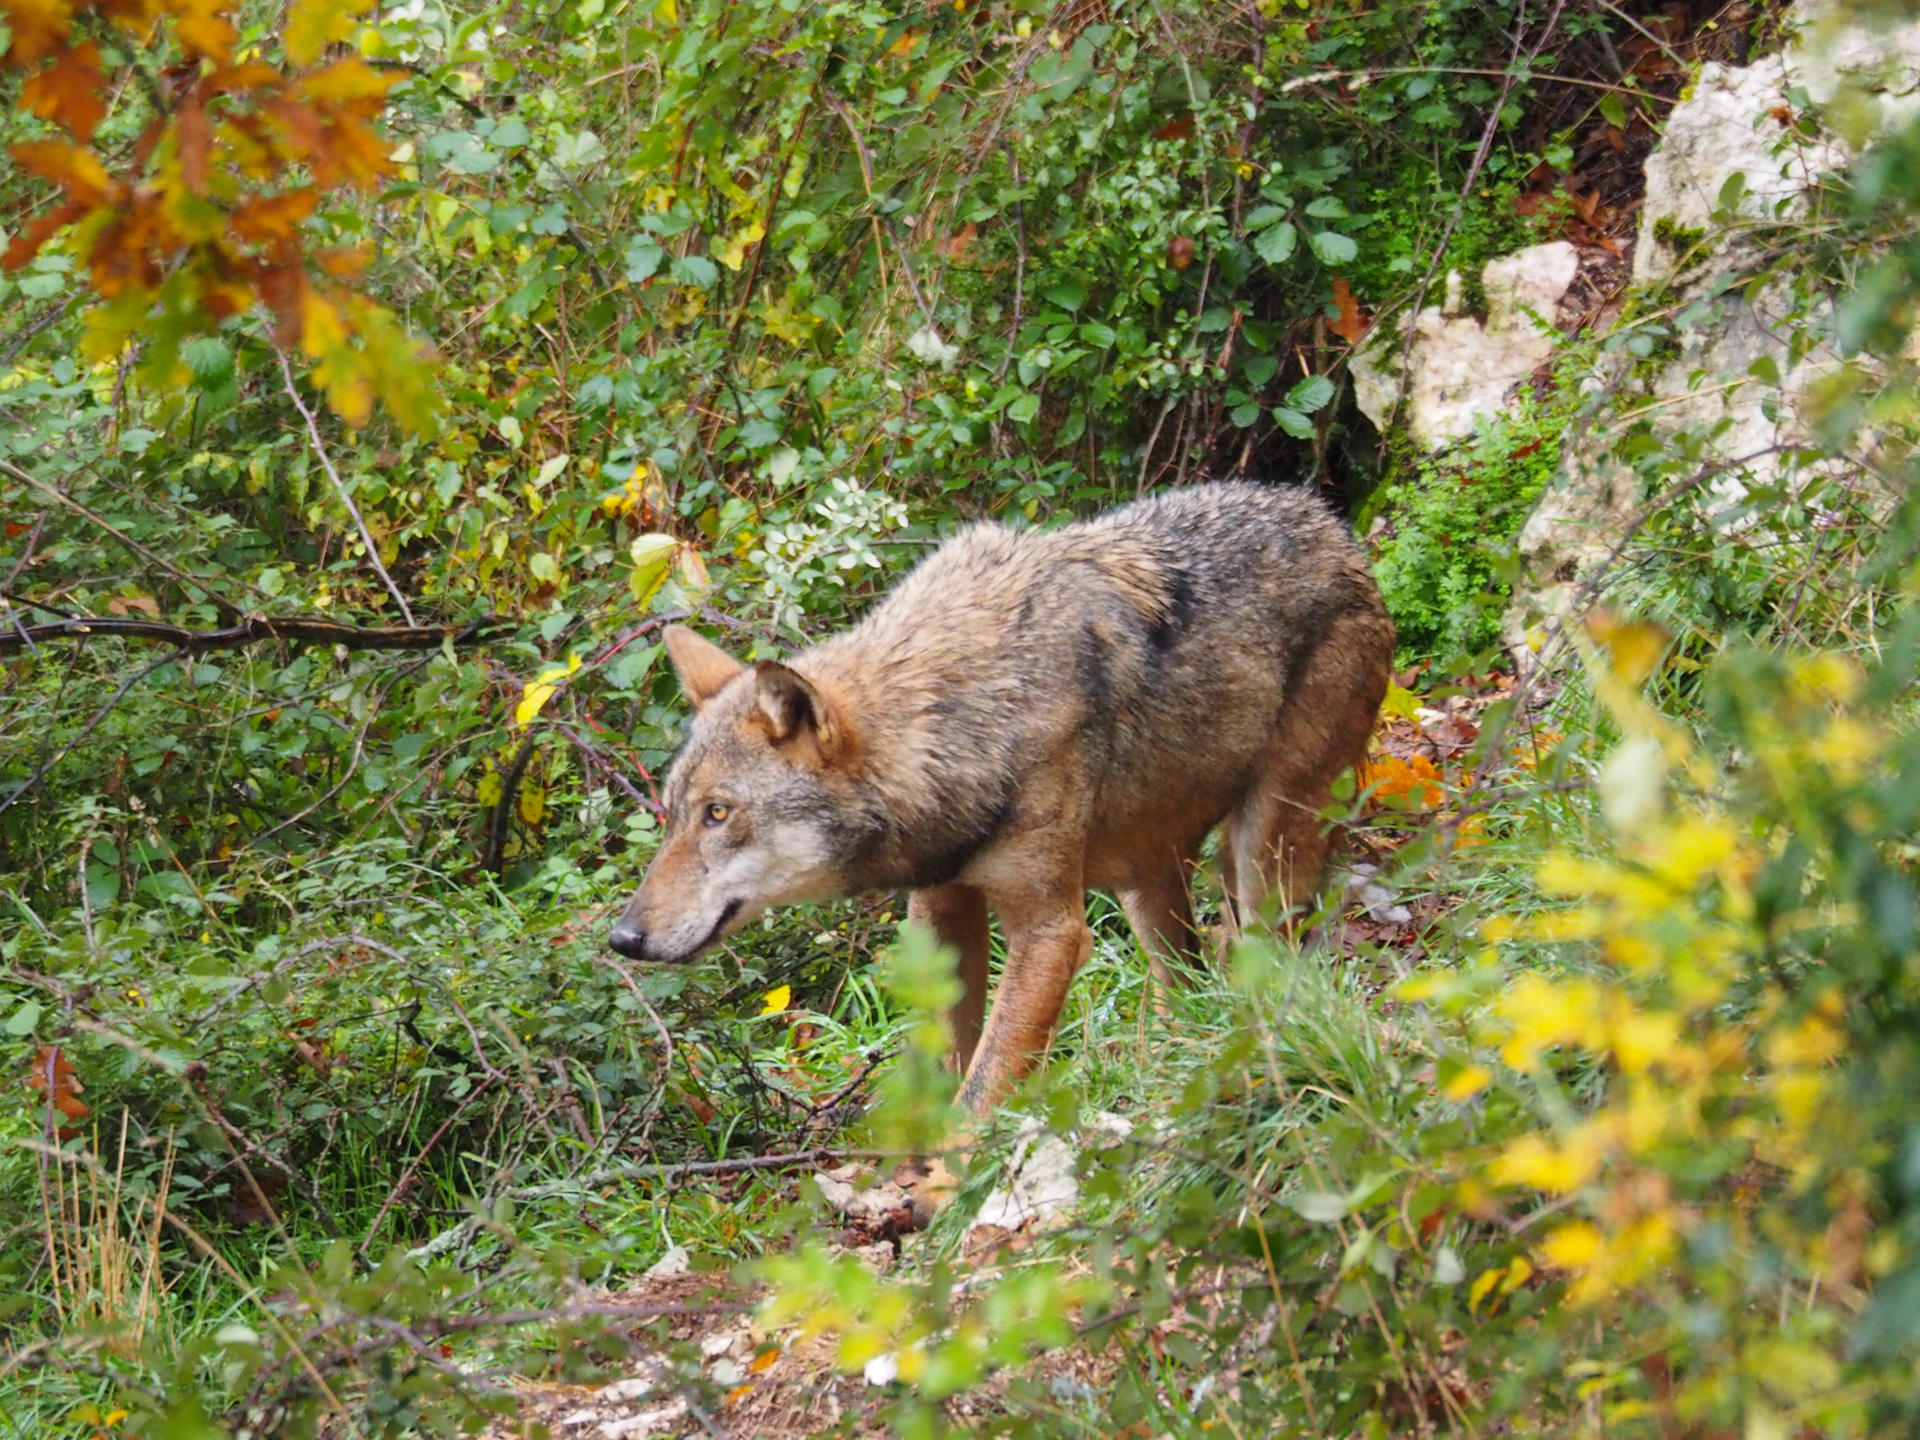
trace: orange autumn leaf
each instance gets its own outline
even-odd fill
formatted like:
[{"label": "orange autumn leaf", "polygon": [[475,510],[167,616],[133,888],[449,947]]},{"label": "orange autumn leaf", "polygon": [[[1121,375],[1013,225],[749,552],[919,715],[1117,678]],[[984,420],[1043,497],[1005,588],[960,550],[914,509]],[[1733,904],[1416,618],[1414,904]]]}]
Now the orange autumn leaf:
[{"label": "orange autumn leaf", "polygon": [[1344,277],[1336,275],[1332,283],[1333,298],[1339,310],[1339,316],[1329,328],[1338,336],[1352,345],[1357,343],[1366,335],[1370,324]]},{"label": "orange autumn leaf", "polygon": [[222,64],[228,62],[239,33],[226,17],[227,0],[168,0],[168,7],[176,16],[175,31],[183,45],[200,55]]},{"label": "orange autumn leaf", "polygon": [[291,239],[304,221],[314,213],[319,199],[317,192],[309,186],[278,194],[251,198],[234,208],[230,222],[232,229],[243,239],[258,243]]},{"label": "orange autumn leaf", "polygon": [[[45,1097],[45,1103],[67,1120],[77,1122],[90,1115],[90,1108],[77,1097],[83,1090],[73,1065],[58,1046],[42,1045],[36,1054],[33,1067],[27,1079],[28,1089]],[[70,1138],[78,1131],[63,1126],[57,1131],[61,1139]]]},{"label": "orange autumn leaf", "polygon": [[0,0],[0,13],[11,32],[11,43],[6,53],[7,62],[17,68],[37,62],[53,52],[64,43],[70,31],[73,7],[64,0]]},{"label": "orange autumn leaf", "polygon": [[107,109],[104,97],[108,83],[100,68],[100,52],[96,43],[88,41],[58,52],[52,64],[28,78],[21,88],[20,103],[25,110],[62,128],[77,141],[88,142]]},{"label": "orange autumn leaf", "polygon": [[120,188],[98,158],[90,151],[64,140],[46,139],[15,144],[11,149],[12,157],[22,170],[60,186],[73,201],[90,207],[108,203],[116,197]]},{"label": "orange autumn leaf", "polygon": [[1432,761],[1424,755],[1416,755],[1409,761],[1387,755],[1370,756],[1362,768],[1360,778],[1362,785],[1371,788],[1374,802],[1401,799],[1406,809],[1430,809],[1442,801],[1442,776]]}]

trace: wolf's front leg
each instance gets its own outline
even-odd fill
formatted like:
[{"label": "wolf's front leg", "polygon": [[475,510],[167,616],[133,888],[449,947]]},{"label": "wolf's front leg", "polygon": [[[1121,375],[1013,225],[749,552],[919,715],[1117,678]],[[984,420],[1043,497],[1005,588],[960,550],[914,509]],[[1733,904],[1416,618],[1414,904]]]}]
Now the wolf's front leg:
[{"label": "wolf's front leg", "polygon": [[977,1115],[991,1109],[1034,1065],[1050,1043],[1070,982],[1091,955],[1092,937],[1085,918],[1085,891],[1077,884],[990,898],[1001,919],[1007,941],[1007,958],[998,992],[959,1094],[960,1102]]},{"label": "wolf's front leg", "polygon": [[978,887],[955,883],[916,890],[909,898],[908,920],[928,926],[942,944],[953,948],[958,954],[957,976],[965,987],[961,1000],[947,1012],[952,1067],[965,1073],[982,1033],[989,982],[990,938],[987,901]]}]

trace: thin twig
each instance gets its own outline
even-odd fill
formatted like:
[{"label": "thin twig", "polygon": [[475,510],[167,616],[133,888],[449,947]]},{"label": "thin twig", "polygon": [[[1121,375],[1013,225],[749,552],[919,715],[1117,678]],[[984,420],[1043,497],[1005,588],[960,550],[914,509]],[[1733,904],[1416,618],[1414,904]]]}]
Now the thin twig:
[{"label": "thin twig", "polygon": [[398,607],[407,625],[413,628],[415,620],[405,598],[380,559],[379,548],[358,508],[329,456],[320,433],[315,415],[300,396],[290,364],[283,349],[269,335],[269,340],[280,366],[285,392],[304,420],[311,449],[332,483],[337,495],[353,520],[367,552],[368,559]]}]

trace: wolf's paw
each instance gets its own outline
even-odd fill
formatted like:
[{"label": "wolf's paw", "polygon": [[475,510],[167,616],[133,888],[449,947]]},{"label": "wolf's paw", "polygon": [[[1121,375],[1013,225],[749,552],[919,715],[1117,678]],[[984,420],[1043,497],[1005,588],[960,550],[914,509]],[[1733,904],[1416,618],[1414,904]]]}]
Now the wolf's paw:
[{"label": "wolf's paw", "polygon": [[940,1157],[902,1166],[898,1176],[908,1192],[914,1227],[923,1230],[951,1200],[958,1189],[960,1182]]}]

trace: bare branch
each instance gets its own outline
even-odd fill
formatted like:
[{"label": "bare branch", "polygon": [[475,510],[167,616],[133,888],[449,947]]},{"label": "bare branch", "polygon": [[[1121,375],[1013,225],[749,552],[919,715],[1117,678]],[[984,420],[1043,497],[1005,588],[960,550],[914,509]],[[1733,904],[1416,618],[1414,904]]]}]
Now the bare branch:
[{"label": "bare branch", "polygon": [[367,552],[368,559],[397,605],[408,627],[414,626],[415,621],[406,599],[387,571],[380,557],[378,546],[325,448],[314,413],[301,398],[287,357],[277,343],[272,343],[283,377],[285,391],[304,420],[311,448],[332,483],[337,495],[353,520]]},{"label": "bare branch", "polygon": [[360,627],[309,616],[278,617],[248,616],[239,624],[216,630],[193,630],[163,622],[111,616],[75,616],[64,620],[28,626],[17,625],[0,634],[0,651],[31,647],[39,642],[110,635],[172,645],[190,654],[234,649],[269,640],[335,645],[350,650],[407,650],[434,649],[449,641],[456,645],[472,643],[516,622],[496,617],[483,618],[461,626]]}]

